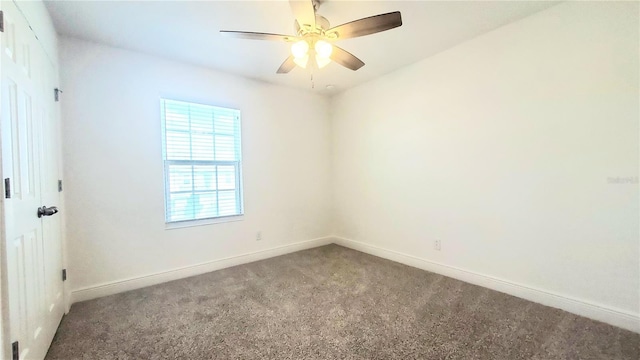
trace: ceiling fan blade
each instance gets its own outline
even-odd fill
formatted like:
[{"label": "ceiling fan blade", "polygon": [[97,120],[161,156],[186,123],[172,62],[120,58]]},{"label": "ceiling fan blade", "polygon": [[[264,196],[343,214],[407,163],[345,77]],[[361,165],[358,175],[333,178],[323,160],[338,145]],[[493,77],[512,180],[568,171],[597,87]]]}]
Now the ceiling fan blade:
[{"label": "ceiling fan blade", "polygon": [[312,0],[289,0],[290,6],[292,10],[294,16],[300,25],[309,25],[313,28],[315,28],[315,11]]},{"label": "ceiling fan blade", "polygon": [[293,36],[277,34],[265,33],[252,32],[238,31],[233,31],[221,30],[220,33],[224,36],[236,38],[256,40],[264,40],[279,41],[292,42],[297,41],[297,37]]},{"label": "ceiling fan blade", "polygon": [[329,33],[336,33],[339,39],[354,38],[388,30],[402,25],[401,13],[397,11],[364,18],[340,25],[332,28],[327,31]]},{"label": "ceiling fan blade", "polygon": [[296,65],[294,61],[294,57],[293,56],[289,56],[282,64],[277,71],[278,74],[285,74],[291,71]]},{"label": "ceiling fan blade", "polygon": [[330,57],[333,61],[347,68],[355,71],[365,65],[365,63],[355,56],[343,49],[334,45],[333,46],[333,50]]}]

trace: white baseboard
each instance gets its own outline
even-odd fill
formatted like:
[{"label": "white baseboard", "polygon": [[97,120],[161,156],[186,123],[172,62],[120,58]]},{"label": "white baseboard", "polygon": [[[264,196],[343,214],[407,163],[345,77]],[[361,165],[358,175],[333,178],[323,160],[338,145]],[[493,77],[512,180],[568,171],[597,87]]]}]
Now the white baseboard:
[{"label": "white baseboard", "polygon": [[349,248],[383,258],[410,266],[446,276],[538,303],[548,306],[564,310],[571,313],[593,319],[635,332],[640,334],[640,316],[635,314],[582,300],[527,286],[466,270],[442,264],[357,241],[333,236],[334,243]]},{"label": "white baseboard", "polygon": [[269,249],[225,258],[148,275],[111,282],[83,288],[71,291],[71,303],[89,300],[158,284],[179,279],[202,274],[230,267],[265,259],[290,253],[321,246],[331,244],[333,238],[329,237],[324,237],[281,246]]}]

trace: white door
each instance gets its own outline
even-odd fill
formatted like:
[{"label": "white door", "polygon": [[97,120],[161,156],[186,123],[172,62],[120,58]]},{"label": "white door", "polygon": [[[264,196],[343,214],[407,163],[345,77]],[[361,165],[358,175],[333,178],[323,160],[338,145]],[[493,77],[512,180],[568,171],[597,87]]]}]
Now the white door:
[{"label": "white door", "polygon": [[9,181],[9,198],[4,199],[6,266],[9,306],[9,336],[11,343],[17,342],[19,359],[43,359],[63,314],[62,255],[60,225],[60,215],[38,217],[38,207],[57,205],[59,200],[57,184],[59,171],[58,166],[58,123],[53,90],[56,77],[54,67],[32,32],[27,22],[12,1],[3,1],[4,23],[0,60],[1,72],[1,107],[2,173]]}]

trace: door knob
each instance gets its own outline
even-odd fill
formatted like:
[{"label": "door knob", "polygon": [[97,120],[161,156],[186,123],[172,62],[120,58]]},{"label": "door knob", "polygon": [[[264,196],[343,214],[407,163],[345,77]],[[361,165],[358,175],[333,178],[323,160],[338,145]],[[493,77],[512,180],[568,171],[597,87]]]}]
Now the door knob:
[{"label": "door knob", "polygon": [[50,216],[56,214],[58,211],[57,207],[53,206],[49,207],[43,206],[40,208],[38,208],[38,212],[37,213],[39,218],[41,218],[43,216]]}]

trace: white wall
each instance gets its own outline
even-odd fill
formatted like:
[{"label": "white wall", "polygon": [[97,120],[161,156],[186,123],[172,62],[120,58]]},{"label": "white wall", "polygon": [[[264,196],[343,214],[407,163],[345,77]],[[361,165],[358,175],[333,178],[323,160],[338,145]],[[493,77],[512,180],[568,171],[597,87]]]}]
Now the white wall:
[{"label": "white wall", "polygon": [[[562,4],[469,41],[437,55],[336,96],[332,102],[333,165],[335,232],[338,237],[540,290],[619,312],[637,319],[640,305],[639,198],[637,179],[639,170],[638,3],[605,2],[571,3]],[[612,184],[609,178],[627,178],[636,184]],[[442,240],[442,251],[433,250],[435,239]]]},{"label": "white wall", "polygon": [[[330,235],[329,212],[330,127],[327,110],[327,100],[311,93],[262,83],[235,76],[69,38],[62,38],[60,51],[62,88],[64,92],[62,104],[66,209],[69,250],[69,273],[74,291],[277,247]],[[163,177],[159,101],[160,96],[240,109],[242,113],[244,201],[245,212],[244,221],[169,230],[165,230]],[[262,231],[262,241],[255,241],[256,231]]]}]

